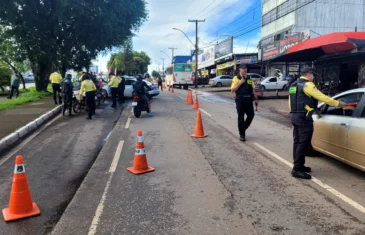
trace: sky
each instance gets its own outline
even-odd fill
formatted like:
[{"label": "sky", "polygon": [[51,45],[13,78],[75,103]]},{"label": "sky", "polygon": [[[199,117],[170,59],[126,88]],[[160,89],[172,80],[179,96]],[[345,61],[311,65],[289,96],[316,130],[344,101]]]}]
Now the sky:
[{"label": "sky", "polygon": [[[145,51],[151,58],[151,64],[149,67],[149,73],[153,70],[162,70],[162,59],[164,59],[165,66],[171,64],[171,51],[169,47],[177,48],[174,53],[176,55],[189,55],[194,46],[191,43],[181,32],[172,28],[177,28],[185,32],[191,41],[195,44],[195,23],[188,23],[189,19],[205,20],[205,23],[199,23],[198,34],[200,48],[207,47],[225,39],[230,36],[234,36],[233,53],[242,53],[257,52],[257,45],[260,38],[261,12],[261,0],[146,0],[149,17],[133,39],[133,49],[137,51]],[[107,71],[107,62],[110,58],[110,54],[100,55],[93,63],[100,66],[101,71]]]}]

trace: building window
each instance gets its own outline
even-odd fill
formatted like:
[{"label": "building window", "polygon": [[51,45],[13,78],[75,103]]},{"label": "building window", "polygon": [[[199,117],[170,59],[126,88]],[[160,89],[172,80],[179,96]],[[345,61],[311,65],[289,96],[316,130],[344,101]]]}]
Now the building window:
[{"label": "building window", "polygon": [[277,18],[279,18],[295,10],[296,4],[296,0],[289,0],[287,1],[282,4],[278,6],[277,14]]},{"label": "building window", "polygon": [[265,25],[270,23],[276,20],[277,18],[277,8],[276,8],[263,15],[262,20],[262,25]]}]

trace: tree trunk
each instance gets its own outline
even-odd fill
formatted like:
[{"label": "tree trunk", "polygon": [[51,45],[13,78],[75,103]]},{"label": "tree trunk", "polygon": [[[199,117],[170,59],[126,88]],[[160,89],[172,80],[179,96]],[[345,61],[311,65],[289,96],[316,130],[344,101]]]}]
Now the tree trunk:
[{"label": "tree trunk", "polygon": [[35,80],[35,84],[37,92],[38,91],[47,91],[48,81],[49,81],[48,78],[50,75],[50,70],[51,66],[52,65],[39,62],[35,62],[31,61],[31,65]]},{"label": "tree trunk", "polygon": [[8,61],[6,59],[2,59],[5,63],[9,65],[15,73],[19,76],[21,80],[23,85],[23,89],[26,89],[25,82],[25,80],[23,76],[19,70],[15,67]]}]

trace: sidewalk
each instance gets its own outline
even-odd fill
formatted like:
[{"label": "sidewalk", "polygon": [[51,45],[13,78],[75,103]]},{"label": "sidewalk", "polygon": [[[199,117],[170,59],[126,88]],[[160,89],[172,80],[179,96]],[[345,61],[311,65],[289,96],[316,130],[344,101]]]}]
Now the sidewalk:
[{"label": "sidewalk", "polygon": [[[50,95],[49,97],[45,97],[41,100],[35,102],[31,102],[26,104],[17,106],[15,109],[0,111],[0,139],[4,137],[22,127],[55,107],[53,99]],[[0,103],[2,100],[1,99],[7,97],[0,97]]]}]

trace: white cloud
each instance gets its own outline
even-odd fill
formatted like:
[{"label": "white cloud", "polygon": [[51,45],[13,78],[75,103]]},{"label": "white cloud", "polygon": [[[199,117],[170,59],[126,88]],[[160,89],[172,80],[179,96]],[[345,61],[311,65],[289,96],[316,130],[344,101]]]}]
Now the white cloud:
[{"label": "white cloud", "polygon": [[[159,66],[162,67],[162,62],[161,58],[165,58],[165,66],[169,64],[170,58],[159,51],[165,51],[171,58],[171,50],[167,49],[170,47],[179,48],[175,51],[175,55],[189,55],[193,47],[181,32],[171,29],[175,27],[186,32],[192,42],[195,43],[195,23],[188,23],[188,19],[206,19],[206,22],[200,24],[199,29],[200,47],[204,46],[208,43],[212,43],[212,41],[225,32],[224,26],[230,23],[236,17],[244,13],[248,7],[253,5],[256,0],[183,0],[179,1],[171,0],[147,0],[148,3],[149,19],[136,34],[137,35],[133,40],[133,44],[134,50],[141,51],[145,51],[151,58],[151,64],[149,67],[150,72]],[[234,41],[234,52],[245,52],[247,47],[248,37],[244,40],[238,39]],[[256,48],[257,42],[259,38],[258,35],[253,35],[248,47],[247,52],[253,52]],[[106,71],[106,64],[110,55],[99,57],[95,64],[100,64],[103,71]]]}]

